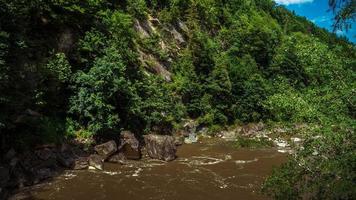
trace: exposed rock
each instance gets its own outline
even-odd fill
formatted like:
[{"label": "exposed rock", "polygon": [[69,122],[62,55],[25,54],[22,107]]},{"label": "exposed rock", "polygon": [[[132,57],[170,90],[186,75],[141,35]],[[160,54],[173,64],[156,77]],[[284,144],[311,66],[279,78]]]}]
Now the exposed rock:
[{"label": "exposed rock", "polygon": [[186,33],[190,32],[189,31],[189,29],[183,21],[179,20],[178,22],[178,26],[180,30],[184,31]]},{"label": "exposed rock", "polygon": [[174,39],[176,40],[179,45],[185,45],[186,43],[186,41],[181,33],[177,31],[177,30],[173,27],[169,30]]},{"label": "exposed rock", "polygon": [[74,43],[74,35],[72,31],[68,28],[66,28],[61,32],[58,43],[58,51],[61,52],[65,53],[69,52],[72,47]]},{"label": "exposed rock", "polygon": [[138,21],[140,20],[135,19],[134,23],[134,27],[137,32],[138,32],[141,37],[142,38],[146,38],[155,33],[157,33],[157,32],[152,22],[160,24],[159,23],[159,21],[154,19],[148,20],[144,20]]},{"label": "exposed rock", "polygon": [[51,158],[55,158],[56,156],[53,151],[47,148],[46,148],[39,150],[35,151],[35,153],[38,157],[39,158],[42,160],[47,160]]},{"label": "exposed rock", "polygon": [[163,64],[156,59],[153,55],[147,54],[141,51],[139,51],[139,58],[142,63],[145,67],[146,69],[152,73],[160,75],[168,82],[172,81],[171,76],[172,76],[171,74]]},{"label": "exposed rock", "polygon": [[233,141],[237,140],[237,138],[242,128],[243,127],[238,127],[232,130],[224,131],[222,131],[220,132],[219,136],[224,139],[228,141]]},{"label": "exposed rock", "polygon": [[22,192],[15,194],[8,198],[10,199],[7,200],[28,200],[33,199],[33,196],[30,191],[25,191],[27,192]]},{"label": "exposed rock", "polygon": [[33,169],[49,168],[54,169],[58,167],[57,162],[57,158],[51,158],[49,159],[35,164],[37,165],[33,165]]},{"label": "exposed rock", "polygon": [[296,123],[298,124],[294,124],[294,128],[297,130],[308,128],[308,124],[302,123]]},{"label": "exposed rock", "polygon": [[5,160],[9,161],[13,159],[16,155],[17,154],[15,150],[14,149],[10,149],[5,155],[5,157],[4,155]]},{"label": "exposed rock", "polygon": [[159,26],[161,24],[159,20],[160,19],[150,17],[149,20],[153,26]]},{"label": "exposed rock", "polygon": [[139,33],[142,38],[146,38],[149,37],[149,32],[145,30],[145,29],[141,24],[139,20],[135,19],[134,24],[134,29],[137,30],[135,31]]},{"label": "exposed rock", "polygon": [[258,132],[263,130],[265,126],[264,124],[260,122],[261,123],[250,123],[246,125],[243,126],[241,130],[241,134],[245,136],[253,136],[257,134]]},{"label": "exposed rock", "polygon": [[74,164],[74,159],[71,157],[67,155],[62,153],[63,154],[58,154],[57,156],[57,160],[60,165],[66,168],[72,168],[72,167]]},{"label": "exposed rock", "polygon": [[299,143],[303,141],[301,138],[295,137],[291,137],[291,141],[295,143]]},{"label": "exposed rock", "polygon": [[19,163],[20,159],[16,157],[15,157],[11,159],[9,163],[9,165],[13,168]]},{"label": "exposed rock", "polygon": [[95,146],[94,149],[98,154],[99,155],[105,160],[108,158],[117,151],[117,147],[116,142],[112,140],[113,141],[111,141],[98,145]]},{"label": "exposed rock", "polygon": [[287,141],[286,141],[282,139],[276,139],[273,141],[275,145],[279,148],[285,148],[290,146]]},{"label": "exposed rock", "polygon": [[184,141],[186,144],[196,143],[198,140],[197,134],[196,129],[197,131],[197,126],[196,122],[192,120],[188,120],[183,126],[183,128],[184,128],[182,132],[186,138],[185,137]]},{"label": "exposed rock", "polygon": [[94,155],[90,155],[89,158],[89,167],[92,167],[99,170],[103,170],[103,166],[104,160],[100,155],[92,154]]},{"label": "exposed rock", "polygon": [[189,121],[185,122],[183,126],[185,131],[189,134],[188,135],[194,132],[196,132],[197,126],[196,122],[192,120],[187,120]]},{"label": "exposed rock", "polygon": [[4,167],[0,167],[0,186],[2,189],[5,185],[6,186],[7,183],[10,179],[10,170],[8,168]]},{"label": "exposed rock", "polygon": [[122,153],[118,153],[113,155],[108,159],[108,162],[115,163],[125,164],[126,162],[126,158],[124,154]]},{"label": "exposed rock", "polygon": [[183,145],[184,143],[184,138],[185,140],[184,136],[174,136],[174,144],[177,146]]},{"label": "exposed rock", "polygon": [[17,116],[14,122],[14,123],[19,124],[26,123],[26,122],[39,119],[42,115],[37,112],[30,109],[28,109],[24,111],[21,115]]},{"label": "exposed rock", "polygon": [[72,169],[76,170],[80,170],[87,169],[89,166],[89,159],[86,157],[80,157],[76,159],[75,160],[73,164]]},{"label": "exposed rock", "polygon": [[169,136],[157,135],[149,134],[151,135],[146,135],[144,138],[146,144],[146,148],[148,153],[151,158],[158,159],[166,161],[170,161],[175,159],[176,157],[176,149],[175,140],[173,136]]},{"label": "exposed rock", "polygon": [[32,171],[30,170],[33,169],[34,166],[39,165],[42,161],[38,159],[38,158],[34,153],[30,152],[25,152],[21,159],[21,166],[22,166],[24,170],[28,171]]},{"label": "exposed rock", "polygon": [[55,175],[53,171],[51,169],[47,168],[41,168],[43,169],[38,169],[35,174],[35,178],[39,181],[45,180],[51,178]]},{"label": "exposed rock", "polygon": [[129,131],[122,131],[120,135],[120,142],[119,151],[123,153],[127,159],[137,160],[141,158],[141,154],[139,142],[133,133]]},{"label": "exposed rock", "polygon": [[72,147],[68,144],[64,143],[59,147],[59,151],[63,153],[66,152],[72,152]]},{"label": "exposed rock", "polygon": [[195,134],[195,133],[191,134],[188,136],[190,137],[184,138],[184,143],[186,144],[190,144],[198,142],[198,138]]}]

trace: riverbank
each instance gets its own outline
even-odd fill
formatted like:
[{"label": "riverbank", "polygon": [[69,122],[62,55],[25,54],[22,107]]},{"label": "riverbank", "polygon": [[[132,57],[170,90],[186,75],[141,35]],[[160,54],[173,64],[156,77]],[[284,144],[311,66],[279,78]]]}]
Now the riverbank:
[{"label": "riverbank", "polygon": [[22,197],[26,195],[34,199],[72,200],[85,199],[90,199],[109,200],[118,198],[135,200],[148,199],[222,199],[226,200],[239,198],[246,199],[268,199],[260,193],[260,187],[264,180],[271,172],[273,167],[276,167],[286,161],[286,154],[279,153],[276,148],[250,149],[242,148],[236,149],[233,142],[218,138],[200,138],[198,142],[193,144],[184,144],[177,149],[177,157],[174,161],[166,162],[144,157],[140,160],[128,160],[124,165],[120,165],[109,163],[105,163],[105,167],[103,171],[93,170],[68,170],[56,177],[51,181],[33,189],[28,189],[15,195],[12,200],[18,196]]},{"label": "riverbank", "polygon": [[[303,140],[294,136],[297,132],[303,129],[306,125],[294,125],[293,127],[269,126],[262,123],[252,123],[241,126],[237,125],[215,133],[209,133],[208,129],[201,127],[197,127],[192,120],[184,125],[182,129],[174,133],[173,136],[162,136],[150,134],[141,139],[136,137],[132,132],[124,131],[115,138],[90,145],[76,141],[72,141],[61,145],[42,145],[33,150],[19,154],[12,149],[4,156],[8,164],[1,167],[3,178],[2,194],[4,198],[11,195],[11,191],[22,191],[26,188],[47,181],[51,181],[66,174],[70,170],[103,170],[103,174],[107,168],[113,165],[131,165],[134,163],[148,164],[154,160],[161,162],[171,161],[176,159],[180,162],[181,157],[179,152],[183,152],[192,145],[193,149],[202,145],[225,146],[228,144],[230,151],[235,151],[232,149],[245,149],[249,150],[258,149],[271,150],[281,153],[291,153],[293,148]],[[219,163],[221,158],[214,158],[211,160],[205,162]],[[246,162],[254,161],[256,158],[252,158]],[[114,171],[108,173],[122,173],[119,171]],[[199,157],[204,157],[204,155],[195,155]],[[195,152],[187,152],[184,155]],[[242,165],[245,161],[241,161]]]}]

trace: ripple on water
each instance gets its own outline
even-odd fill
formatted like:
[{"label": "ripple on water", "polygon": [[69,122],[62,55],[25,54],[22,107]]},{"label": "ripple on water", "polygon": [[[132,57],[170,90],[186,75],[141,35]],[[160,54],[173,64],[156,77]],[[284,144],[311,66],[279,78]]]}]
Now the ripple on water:
[{"label": "ripple on water", "polygon": [[180,162],[187,165],[192,166],[200,166],[213,165],[221,163],[232,159],[232,156],[228,154],[229,155],[225,155],[224,158],[219,158],[207,156],[193,156],[189,159],[180,159],[179,162]]},{"label": "ripple on water", "polygon": [[141,171],[142,173],[143,169],[141,168],[137,168],[139,169],[135,170],[134,174],[131,175],[134,177],[138,177]]},{"label": "ripple on water", "polygon": [[154,199],[198,199],[211,200],[216,199],[227,200],[234,199],[231,197],[237,197],[240,199],[260,200],[265,198],[255,192],[260,186],[264,178],[272,169],[272,165],[277,165],[283,162],[285,155],[277,152],[278,149],[255,150],[251,151],[247,149],[234,149],[228,145],[211,143],[204,144],[183,145],[178,152],[178,156],[177,160],[168,163],[162,161],[147,159],[139,161],[127,161],[127,165],[105,164],[105,171],[69,171],[60,176],[47,190],[38,191],[34,196],[38,199],[66,200],[71,199],[77,200],[82,199],[114,200],[117,196],[123,199],[139,200]]},{"label": "ripple on water", "polygon": [[252,160],[235,160],[235,163],[238,164],[244,164],[248,163],[257,162],[258,160],[259,159],[255,158]]}]

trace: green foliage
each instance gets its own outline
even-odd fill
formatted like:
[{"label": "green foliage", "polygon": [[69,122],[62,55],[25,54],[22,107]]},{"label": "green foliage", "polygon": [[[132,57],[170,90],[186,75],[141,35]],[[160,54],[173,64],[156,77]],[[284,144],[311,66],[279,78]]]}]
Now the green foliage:
[{"label": "green foliage", "polygon": [[6,64],[6,58],[8,51],[8,39],[9,35],[5,32],[2,32],[1,30],[0,35],[0,83],[2,83],[0,87],[5,85],[8,79],[8,67]]},{"label": "green foliage", "polygon": [[356,4],[354,1],[350,0],[329,0],[329,4],[335,14],[333,27],[334,25],[334,30],[342,30],[344,29],[349,30],[351,27],[353,22],[355,22],[356,18]]},{"label": "green foliage", "polygon": [[[266,192],[277,199],[308,197],[319,199],[351,199],[355,197],[353,172],[355,160],[353,139],[354,120],[356,115],[355,74],[356,55],[354,45],[314,25],[305,19],[297,16],[270,0],[162,0],[129,0],[123,1],[83,0],[16,0],[10,1],[0,0],[0,140],[5,141],[6,147],[44,142],[59,142],[64,138],[71,137],[87,140],[103,133],[119,133],[121,129],[129,129],[141,135],[151,131],[167,134],[177,127],[182,118],[194,118],[202,126],[207,126],[211,132],[237,121],[244,122],[267,120],[282,123],[312,123],[321,130],[309,130],[319,135],[316,140],[311,134],[305,145],[284,167],[274,173],[266,184]],[[158,61],[169,71],[172,81],[166,82],[157,74],[150,73],[143,68],[141,52]],[[134,20],[147,20],[149,15],[160,20],[151,21],[155,27],[154,31],[148,31],[150,36],[144,38],[134,31]],[[259,142],[240,139],[237,145],[243,147],[270,145],[265,141]],[[186,41],[181,44],[172,37],[174,28]],[[39,113],[41,117],[28,114],[28,109],[33,113]],[[314,150],[318,152],[318,156],[313,155]]]},{"label": "green foliage", "polygon": [[310,102],[306,96],[302,94],[295,90],[287,84],[282,82],[275,86],[279,91],[268,97],[265,102],[264,107],[271,112],[275,120],[279,121],[300,122],[315,122],[319,120],[320,114],[315,106]]},{"label": "green foliage", "polygon": [[115,99],[118,92],[127,91],[129,83],[124,76],[126,68],[122,61],[121,56],[114,51],[116,50],[107,48],[104,57],[98,59],[94,62],[94,66],[86,73],[82,71],[77,72],[74,78],[75,85],[73,87],[76,95],[71,98],[70,109],[70,113],[78,115],[80,122],[87,126],[88,130],[95,133],[101,130],[110,129],[117,127],[119,120],[118,114],[115,111]]},{"label": "green foliage", "polygon": [[46,66],[46,69],[50,72],[48,73],[60,82],[64,82],[69,81],[72,72],[71,71],[71,67],[69,63],[66,58],[65,54],[61,53],[57,53],[48,63]]},{"label": "green foliage", "polygon": [[275,170],[273,174],[267,181],[264,186],[264,191],[276,199],[300,199],[307,196],[310,199],[354,199],[356,196],[355,189],[355,174],[354,172],[356,160],[355,149],[356,148],[354,143],[355,137],[354,131],[355,129],[354,124],[341,124],[334,126],[326,122],[319,128],[313,130],[309,130],[311,134],[309,138],[295,156],[290,158],[290,161],[282,166],[279,170]]},{"label": "green foliage", "polygon": [[237,148],[253,148],[251,149],[256,148],[262,148],[271,147],[273,146],[273,142],[268,140],[268,138],[254,138],[238,137],[237,140],[234,145]]},{"label": "green foliage", "polygon": [[129,13],[133,16],[139,19],[145,19],[147,15],[147,10],[148,12],[147,6],[145,0],[127,0],[127,9],[128,13]]}]

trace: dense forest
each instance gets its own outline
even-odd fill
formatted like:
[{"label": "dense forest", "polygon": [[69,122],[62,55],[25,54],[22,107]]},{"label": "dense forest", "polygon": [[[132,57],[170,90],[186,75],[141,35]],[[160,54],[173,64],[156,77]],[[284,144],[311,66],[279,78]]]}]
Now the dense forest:
[{"label": "dense forest", "polygon": [[0,127],[1,151],[5,152],[12,147],[22,150],[43,143],[58,143],[71,138],[87,139],[120,132],[125,129],[142,135],[153,131],[162,134],[170,134],[180,128],[183,119],[195,119],[200,126],[208,127],[211,134],[235,123],[261,122],[291,124],[303,123],[308,125],[304,147],[282,167],[274,172],[264,185],[265,192],[277,199],[305,198],[326,199],[351,199],[356,197],[355,185],[356,179],[355,127],[356,107],[356,53],[354,44],[311,23],[269,0],[125,0],[121,1],[103,0],[0,0]]}]

